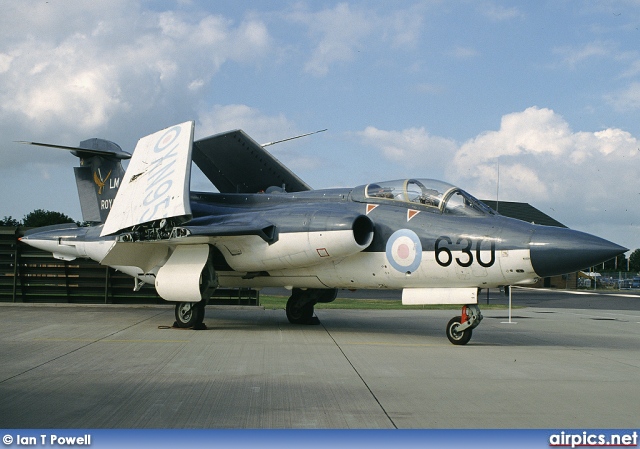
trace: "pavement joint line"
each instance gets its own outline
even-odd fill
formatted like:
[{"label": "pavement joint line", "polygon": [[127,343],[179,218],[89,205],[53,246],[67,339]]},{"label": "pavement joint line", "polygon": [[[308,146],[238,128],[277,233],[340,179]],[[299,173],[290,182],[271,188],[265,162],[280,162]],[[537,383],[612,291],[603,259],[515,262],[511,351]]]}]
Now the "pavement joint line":
[{"label": "pavement joint line", "polygon": [[117,334],[163,314],[165,313],[164,309],[162,312],[150,316],[130,325],[115,331],[101,338],[87,342],[87,343],[51,359],[29,368],[21,372],[0,380],[0,384],[4,383],[10,380],[14,379],[39,368],[69,355],[94,344],[107,339]]},{"label": "pavement joint line", "polygon": [[[595,309],[554,309],[553,311],[543,310],[537,310],[533,307],[530,309],[535,313],[541,313],[550,314],[554,313],[561,314],[567,314],[579,316],[584,316],[592,318],[597,317],[603,318],[605,314],[606,315],[619,316],[625,317],[631,320],[635,319],[640,318],[640,315],[635,314],[632,310],[621,312],[623,311],[612,312],[614,311],[608,312],[603,310]],[[580,313],[574,310],[580,310],[586,313]],[[598,311],[601,314],[592,314]],[[593,312],[591,314],[585,312]]]},{"label": "pavement joint line", "polygon": [[[613,315],[618,315],[625,316],[629,317],[629,315],[621,314],[616,314],[612,313],[602,312],[599,314],[591,314],[574,312],[568,311],[560,310],[556,313],[563,314],[573,315],[575,316],[591,318],[610,319],[620,321],[622,321],[615,318],[610,318],[612,317],[605,316],[606,314]],[[635,318],[637,316],[635,315],[631,315]]]},{"label": "pavement joint line", "polygon": [[162,340],[152,339],[148,340],[142,339],[106,339],[96,340],[92,339],[50,338],[40,338],[32,340],[38,342],[44,341],[59,342],[88,342],[95,343],[99,342],[106,343],[169,343],[190,343],[190,340]]},{"label": "pavement joint line", "polygon": [[636,298],[640,299],[640,295],[636,294],[607,292],[587,290],[570,290],[558,289],[540,288],[536,288],[517,286],[512,286],[512,288],[516,289],[532,291],[548,291],[556,293],[562,293],[576,295],[589,295],[608,296],[615,297]]},{"label": "pavement joint line", "polygon": [[620,313],[606,312],[607,315],[618,316],[627,317],[625,318],[634,319],[639,319],[640,317],[640,315],[631,314],[627,313]]},{"label": "pavement joint line", "polygon": [[370,393],[373,398],[376,402],[391,424],[395,429],[399,429],[395,423],[386,410],[380,401],[362,376],[345,353],[342,348],[338,343],[333,336],[320,320],[320,324],[327,334],[331,339],[335,345],[342,354],[345,359]]},{"label": "pavement joint line", "polygon": [[356,345],[367,346],[367,345],[374,346],[384,346],[407,347],[448,347],[448,345],[442,344],[417,344],[419,343],[411,344],[407,343],[405,344],[386,342],[344,342],[343,345]]}]

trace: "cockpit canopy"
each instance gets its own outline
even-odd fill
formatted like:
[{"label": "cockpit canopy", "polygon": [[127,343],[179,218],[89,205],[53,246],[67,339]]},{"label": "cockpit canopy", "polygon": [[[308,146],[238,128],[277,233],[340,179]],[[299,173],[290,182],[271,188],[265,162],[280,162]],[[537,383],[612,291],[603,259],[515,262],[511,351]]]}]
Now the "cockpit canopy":
[{"label": "cockpit canopy", "polygon": [[[495,215],[493,210],[460,188],[441,181],[429,179],[406,179],[367,184],[355,190],[359,191],[354,195],[354,199],[374,203],[392,202],[407,203],[418,206],[422,206],[430,212],[457,215],[474,216]],[[359,199],[358,192],[364,197]]]}]

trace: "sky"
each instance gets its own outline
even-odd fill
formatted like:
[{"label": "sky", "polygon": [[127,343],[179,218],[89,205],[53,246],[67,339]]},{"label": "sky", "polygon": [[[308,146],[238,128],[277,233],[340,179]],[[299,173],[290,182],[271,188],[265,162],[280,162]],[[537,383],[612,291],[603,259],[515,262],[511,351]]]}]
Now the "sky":
[{"label": "sky", "polygon": [[[35,141],[74,146],[90,137],[106,138],[132,153],[139,138],[186,120],[196,121],[196,139],[240,127],[261,144],[325,128],[326,132],[267,147],[273,154],[313,188],[345,187],[401,178],[435,178],[457,185],[480,199],[527,202],[571,228],[592,233],[632,249],[640,248],[640,0],[510,2],[494,0],[402,1],[233,1],[55,0],[0,0],[0,216],[21,219],[35,208],[62,212],[78,220],[82,219],[72,168],[78,160],[65,151],[21,145],[15,141]],[[197,169],[192,175],[192,190],[213,190]]]}]

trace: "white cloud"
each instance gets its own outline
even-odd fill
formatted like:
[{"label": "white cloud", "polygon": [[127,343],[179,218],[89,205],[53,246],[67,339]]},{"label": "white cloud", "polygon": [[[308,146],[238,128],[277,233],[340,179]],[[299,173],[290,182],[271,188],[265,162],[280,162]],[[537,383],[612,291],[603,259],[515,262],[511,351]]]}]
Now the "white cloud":
[{"label": "white cloud", "polygon": [[316,42],[311,57],[305,65],[305,71],[317,76],[327,75],[330,65],[337,62],[351,61],[355,53],[363,44],[364,39],[370,34],[374,24],[375,19],[363,10],[353,9],[346,3],[341,3],[330,9],[326,9],[316,12],[309,12],[304,9],[298,9],[288,16],[293,21],[305,24],[309,29],[309,33]]},{"label": "white cloud", "polygon": [[630,64],[628,69],[623,72],[620,76],[622,78],[633,78],[639,75],[640,73],[640,59],[634,59]]},{"label": "white cloud", "polygon": [[420,4],[405,10],[394,11],[387,23],[388,29],[385,33],[387,38],[391,39],[392,47],[397,48],[411,48],[415,47],[420,38],[424,26],[423,13]]},{"label": "white cloud", "polygon": [[[4,88],[0,89],[0,111],[13,115],[18,114],[26,118],[36,128],[55,122],[60,126],[77,126],[92,130],[105,123],[114,111],[125,106],[115,78],[116,72],[114,66],[107,61],[98,61],[94,57],[93,51],[87,48],[87,36],[74,34],[56,47],[48,46],[36,46],[29,42],[24,43],[16,52],[11,69],[0,75]],[[92,60],[91,64],[85,64],[84,60]]]},{"label": "white cloud", "polygon": [[577,48],[572,46],[563,46],[554,48],[553,53],[561,57],[563,63],[574,69],[578,64],[590,59],[598,57],[614,56],[615,52],[615,45],[610,42],[602,42],[598,41],[589,43]]},{"label": "white cloud", "polygon": [[294,124],[282,114],[271,116],[266,115],[259,110],[246,105],[235,104],[233,105],[215,105],[199,113],[198,124],[196,130],[197,134],[196,138],[201,138],[210,135],[234,129],[242,129],[254,139],[258,139],[260,144],[292,136],[296,133]]},{"label": "white cloud", "polygon": [[640,82],[632,82],[626,89],[604,96],[605,100],[615,108],[618,112],[627,112],[640,109]]},{"label": "white cloud", "polygon": [[[177,13],[170,11],[163,12],[158,15],[158,25],[162,34],[173,39],[181,40],[187,38],[191,30],[187,25],[187,24],[179,18]],[[210,17],[206,19],[209,21]]]},{"label": "white cloud", "polygon": [[[526,201],[531,202],[543,200],[547,199],[549,194],[549,186],[544,183],[535,169],[520,163],[514,163],[510,165],[501,167],[499,173],[500,187],[504,193],[507,193],[507,198],[512,195],[511,186],[518,185],[535,186],[535,188],[526,190]],[[489,187],[493,187],[498,181],[497,175],[498,167],[495,167],[496,175],[486,178],[494,181],[493,183],[489,182]],[[483,168],[490,172],[494,170],[493,166],[485,164]],[[483,198],[493,197],[484,195]],[[507,192],[503,190],[506,188]]]},{"label": "white cloud", "polygon": [[337,63],[352,61],[358,51],[365,50],[371,52],[373,47],[388,42],[392,48],[413,48],[418,42],[423,25],[422,9],[419,5],[406,9],[395,10],[389,15],[381,15],[370,9],[355,7],[347,3],[339,3],[333,7],[313,12],[309,11],[300,5],[293,12],[288,15],[288,19],[294,22],[301,23],[308,27],[310,37],[313,41],[313,47],[310,57],[305,64],[304,70],[312,75],[320,77],[327,75],[331,66]]},{"label": "white cloud", "polygon": [[[439,170],[444,180],[458,184],[479,198],[495,199],[499,171],[501,200],[530,202],[560,221],[574,226],[584,222],[602,221],[598,214],[611,214],[604,220],[630,220],[629,215],[637,212],[629,211],[628,198],[640,194],[640,181],[634,168],[640,161],[640,140],[624,130],[611,128],[593,132],[573,131],[565,119],[551,109],[533,107],[503,116],[498,130],[483,132],[463,143],[432,135],[421,128],[398,131],[385,131],[370,127],[359,133],[365,142],[377,148],[385,158],[431,175],[434,169]],[[616,211],[626,212],[614,217]]]},{"label": "white cloud", "polygon": [[451,53],[453,56],[459,59],[468,59],[473,58],[479,55],[478,51],[472,48],[468,47],[464,47],[458,46],[453,49]]},{"label": "white cloud", "polygon": [[423,128],[411,128],[400,131],[386,131],[370,126],[357,134],[366,145],[378,148],[385,158],[414,169],[418,167],[427,167],[431,173],[437,173],[443,169],[443,163],[453,157],[456,147],[454,140],[431,135]]},{"label": "white cloud", "polygon": [[[217,105],[200,112],[196,128],[196,139],[235,129],[241,129],[260,144],[277,141],[302,134],[295,124],[289,120],[282,114],[271,116],[264,113],[256,108],[240,104],[232,105]],[[304,175],[300,171],[313,171],[328,163],[315,155],[310,155],[301,149],[305,146],[298,141],[295,146],[289,146],[284,142],[268,147],[267,150],[282,161],[286,165],[300,176]],[[304,142],[309,145],[309,139]]]},{"label": "white cloud", "polygon": [[8,71],[11,65],[13,58],[12,56],[8,54],[0,53],[0,74],[4,73]]},{"label": "white cloud", "polygon": [[[638,139],[634,138],[630,133],[619,129],[613,129],[609,128],[602,131],[592,133],[596,140],[593,143],[594,149],[600,152],[604,157],[615,153],[624,154],[626,153],[629,156],[635,156],[638,143]],[[581,133],[579,134],[590,138],[590,133]]]},{"label": "white cloud", "polygon": [[563,118],[551,110],[532,107],[523,111],[504,116],[499,130],[486,132],[462,144],[456,154],[449,174],[453,180],[464,185],[481,196],[491,198],[495,196],[498,162],[500,167],[500,186],[501,198],[514,201],[536,201],[543,205],[564,202],[571,198],[575,201],[574,208],[585,215],[589,210],[583,206],[588,198],[600,206],[606,202],[611,210],[624,207],[626,200],[618,194],[622,185],[627,189],[640,189],[634,167],[640,159],[640,141],[629,133],[620,129],[611,128],[594,132],[574,132]]},{"label": "white cloud", "polygon": [[[455,159],[456,166],[466,169],[470,165],[476,164],[478,160],[491,159],[503,156],[515,156],[528,153],[547,154],[551,156],[562,154],[570,143],[569,137],[571,133],[568,124],[551,110],[532,107],[522,112],[509,114],[502,117],[500,130],[485,132],[463,144],[460,148]],[[478,152],[479,147],[482,151]]]},{"label": "white cloud", "polygon": [[[55,4],[46,7],[34,4],[34,8],[17,8],[0,19],[0,34],[3,38],[0,44],[0,115],[4,123],[17,121],[30,130],[75,129],[82,128],[85,133],[106,128],[113,117],[137,117],[156,113],[166,121],[168,113],[177,116],[184,115],[202,89],[208,86],[222,65],[229,61],[252,64],[267,56],[272,44],[266,25],[253,18],[236,23],[221,16],[208,13],[155,12],[130,2],[113,2],[98,5],[93,2],[76,2],[69,7]],[[21,24],[20,30],[37,30],[38,37],[17,31],[16,22]],[[173,103],[171,109],[165,108],[168,99]]]},{"label": "white cloud", "polygon": [[490,19],[494,21],[503,21],[523,17],[524,15],[518,8],[514,7],[506,7],[501,5],[497,5],[491,2],[484,2],[480,7],[481,13]]}]

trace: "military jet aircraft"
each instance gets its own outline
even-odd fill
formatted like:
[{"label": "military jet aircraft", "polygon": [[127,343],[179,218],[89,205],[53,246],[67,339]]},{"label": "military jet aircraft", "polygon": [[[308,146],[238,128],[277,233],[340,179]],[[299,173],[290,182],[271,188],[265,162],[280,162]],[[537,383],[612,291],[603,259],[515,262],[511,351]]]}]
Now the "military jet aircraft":
[{"label": "military jet aircraft", "polygon": [[[131,275],[136,289],[145,283],[153,283],[162,298],[175,303],[176,326],[201,328],[208,299],[217,287],[285,287],[292,291],[286,305],[286,317],[294,325],[314,322],[314,304],[334,301],[339,289],[402,289],[402,304],[459,304],[462,312],[447,323],[446,335],[454,345],[466,344],[483,318],[478,306],[478,289],[536,283],[539,278],[572,272],[610,259],[628,250],[607,240],[574,230],[536,225],[502,216],[462,189],[440,181],[413,178],[371,183],[357,187],[314,190],[240,129],[193,141],[194,122],[184,122],[140,139],[131,157],[113,142],[91,138],[74,147],[25,142],[71,150],[81,161],[75,172],[84,220],[93,226],[64,225],[30,230],[21,241],[50,252],[58,259],[89,258]],[[221,193],[190,192],[191,161],[198,166]],[[131,158],[126,173],[120,161]]]}]

